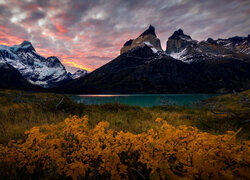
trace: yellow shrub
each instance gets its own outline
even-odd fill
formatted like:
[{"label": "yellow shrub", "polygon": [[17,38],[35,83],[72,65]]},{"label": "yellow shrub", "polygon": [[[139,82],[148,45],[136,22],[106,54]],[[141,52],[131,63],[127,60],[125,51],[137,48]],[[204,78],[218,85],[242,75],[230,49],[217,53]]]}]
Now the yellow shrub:
[{"label": "yellow shrub", "polygon": [[141,134],[133,134],[129,132],[119,132],[109,129],[109,122],[101,122],[93,129],[88,129],[88,121],[87,117],[80,118],[74,116],[56,125],[46,125],[39,127],[33,127],[30,131],[26,131],[27,137],[26,142],[16,142],[12,141],[6,146],[0,145],[0,159],[6,168],[17,164],[20,169],[24,168],[27,174],[41,174],[40,171],[47,172],[53,168],[55,175],[72,177],[73,179],[77,179],[85,177],[94,178],[98,176],[114,179],[126,179],[145,176],[149,176],[153,179],[163,179],[167,178],[176,179],[222,179],[249,178],[250,152],[250,141],[237,142],[233,132],[223,135],[212,135],[208,133],[200,132],[194,127],[183,126],[176,128],[159,118],[155,121],[159,122],[159,126]]}]

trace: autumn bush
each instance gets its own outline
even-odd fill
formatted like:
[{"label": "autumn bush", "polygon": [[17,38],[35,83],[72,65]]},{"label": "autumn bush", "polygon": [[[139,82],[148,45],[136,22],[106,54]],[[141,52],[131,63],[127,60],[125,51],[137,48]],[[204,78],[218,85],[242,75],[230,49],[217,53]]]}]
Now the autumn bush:
[{"label": "autumn bush", "polygon": [[198,131],[197,128],[185,126],[175,127],[170,125],[165,121],[160,118],[155,119],[158,125],[152,128],[145,133],[137,134],[109,129],[109,122],[100,122],[93,128],[88,128],[88,117],[81,118],[73,116],[58,124],[46,125],[31,128],[30,130],[25,132],[27,137],[26,140],[16,142],[11,140],[6,146],[0,145],[0,162],[1,169],[0,173],[5,177],[11,177],[15,176],[53,179],[65,177],[75,179],[149,179],[246,179],[250,177],[250,141],[242,141],[238,142],[235,137],[236,133],[231,131],[223,135],[214,135],[207,133]]}]

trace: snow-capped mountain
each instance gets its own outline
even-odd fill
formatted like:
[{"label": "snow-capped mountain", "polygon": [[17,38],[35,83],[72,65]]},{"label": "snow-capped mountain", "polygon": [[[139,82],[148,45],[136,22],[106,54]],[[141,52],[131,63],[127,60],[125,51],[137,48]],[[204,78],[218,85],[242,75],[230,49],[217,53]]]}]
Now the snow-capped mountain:
[{"label": "snow-capped mountain", "polygon": [[38,54],[30,42],[24,41],[22,44],[9,47],[9,46],[0,45],[0,62],[4,62],[9,64],[19,71],[25,79],[29,81],[30,83],[44,87],[49,87],[53,86],[59,82],[64,80],[66,78],[67,72],[64,66],[63,66],[58,58],[53,56],[46,58]]},{"label": "snow-capped mountain", "polygon": [[249,61],[250,57],[250,36],[246,37],[235,37],[226,39],[222,39],[214,40],[210,38],[206,41],[199,42],[193,39],[188,35],[184,34],[183,30],[179,29],[173,33],[174,34],[168,38],[167,45],[166,54],[174,58],[182,61],[186,63],[192,63],[206,61],[223,58],[236,58],[243,61]]},{"label": "snow-capped mountain", "polygon": [[241,37],[237,36],[226,39],[222,39],[214,40],[216,43],[217,44],[222,45],[226,48],[230,50],[233,50],[239,52],[239,53],[250,54],[250,35],[246,36],[248,37]]},{"label": "snow-capped mountain", "polygon": [[84,76],[88,74],[89,72],[87,70],[81,69],[82,70],[78,70],[74,73],[73,74],[69,72],[68,75],[68,77],[72,79],[76,79]]},{"label": "snow-capped mountain", "polygon": [[[244,40],[248,40],[243,38],[234,43],[235,39],[231,39],[222,41],[215,41],[211,39],[200,42],[194,40],[180,29],[176,31],[168,39],[166,52],[161,50],[160,42],[155,33],[154,27],[151,26],[137,38],[126,42],[120,51],[120,55],[111,61],[86,76],[77,79],[59,88],[62,92],[71,93],[110,94],[123,93],[127,94],[134,93],[221,93],[232,92],[233,90],[240,91],[246,90],[250,88],[250,56],[239,48],[244,46],[245,50],[249,44]],[[228,48],[230,43],[232,43],[232,48]]]}]

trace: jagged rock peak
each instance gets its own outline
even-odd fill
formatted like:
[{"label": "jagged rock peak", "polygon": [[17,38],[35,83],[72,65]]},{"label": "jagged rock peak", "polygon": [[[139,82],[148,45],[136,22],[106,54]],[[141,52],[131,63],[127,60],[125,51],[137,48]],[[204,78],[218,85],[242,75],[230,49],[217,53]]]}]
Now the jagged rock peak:
[{"label": "jagged rock peak", "polygon": [[60,60],[55,56],[51,56],[46,59],[46,64],[47,66],[52,68],[53,67],[62,67],[64,71],[65,70],[66,71],[65,67],[61,64]]},{"label": "jagged rock peak", "polygon": [[146,30],[139,36],[144,36],[150,34],[151,34],[156,37],[157,37],[155,33],[155,27],[151,25],[150,25],[147,30]]},{"label": "jagged rock peak", "polygon": [[47,60],[54,61],[59,61],[59,59],[55,56],[51,56],[47,58]]},{"label": "jagged rock peak", "polygon": [[133,49],[133,48],[140,47],[145,46],[143,45],[149,46],[154,53],[157,53],[158,51],[162,51],[160,40],[157,37],[155,33],[155,29],[151,24],[148,29],[143,32],[140,36],[135,39],[131,39],[125,43],[123,47],[121,48],[120,53],[121,54],[122,54]]},{"label": "jagged rock peak", "polygon": [[88,71],[84,69],[79,69],[81,70],[78,70],[74,73],[73,74],[69,72],[67,75],[68,77],[72,79],[76,79],[84,76],[88,74],[89,72]]},{"label": "jagged rock peak", "polygon": [[19,45],[24,48],[29,48],[35,51],[35,50],[31,42],[24,40],[26,41],[24,41]]},{"label": "jagged rock peak", "polygon": [[181,52],[183,50],[187,47],[188,47],[192,44],[196,44],[196,41],[192,40],[192,38],[188,35],[184,34],[183,30],[181,29],[179,29],[173,33],[172,36],[169,37],[167,43],[166,53],[168,54]]},{"label": "jagged rock peak", "polygon": [[31,42],[24,40],[21,44],[21,46],[25,46],[30,45],[32,46]]},{"label": "jagged rock peak", "polygon": [[211,38],[208,38],[207,41],[208,43],[213,44],[217,44],[217,41]]},{"label": "jagged rock peak", "polygon": [[192,38],[188,35],[184,34],[183,30],[181,29],[179,29],[173,33],[172,36],[169,37],[169,39],[179,39],[183,37],[190,39]]}]

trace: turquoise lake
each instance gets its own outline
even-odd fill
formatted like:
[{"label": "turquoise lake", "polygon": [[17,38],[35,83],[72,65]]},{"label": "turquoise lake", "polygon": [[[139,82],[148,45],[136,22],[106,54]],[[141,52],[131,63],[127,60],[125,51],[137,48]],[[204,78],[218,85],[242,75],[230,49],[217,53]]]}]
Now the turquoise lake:
[{"label": "turquoise lake", "polygon": [[72,99],[77,102],[80,103],[84,103],[89,105],[92,104],[99,104],[112,103],[116,102],[122,104],[132,105],[136,105],[144,107],[149,107],[163,105],[168,105],[191,106],[195,103],[199,102],[199,101],[207,99],[211,97],[216,96],[216,94],[139,94],[117,95],[108,95],[104,94],[106,95],[81,95],[73,96]]}]

